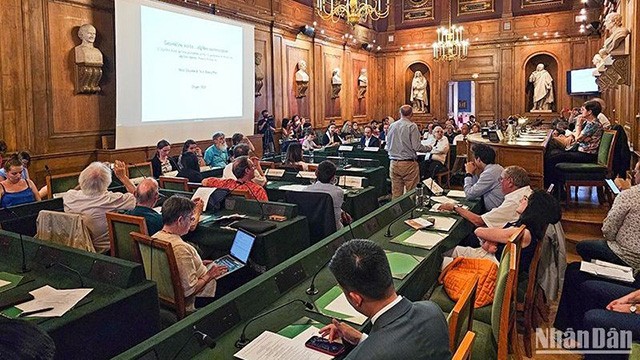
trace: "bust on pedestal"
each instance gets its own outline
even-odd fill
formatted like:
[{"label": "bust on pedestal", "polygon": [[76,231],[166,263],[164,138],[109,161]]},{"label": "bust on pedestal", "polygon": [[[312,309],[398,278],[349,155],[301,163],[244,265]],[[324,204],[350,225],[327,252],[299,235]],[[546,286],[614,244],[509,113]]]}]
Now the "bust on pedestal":
[{"label": "bust on pedestal", "polygon": [[102,76],[103,56],[100,50],[94,47],[96,35],[96,28],[90,24],[83,24],[78,31],[78,37],[82,40],[81,44],[75,47],[75,91],[79,94],[92,94],[100,92],[99,82]]}]

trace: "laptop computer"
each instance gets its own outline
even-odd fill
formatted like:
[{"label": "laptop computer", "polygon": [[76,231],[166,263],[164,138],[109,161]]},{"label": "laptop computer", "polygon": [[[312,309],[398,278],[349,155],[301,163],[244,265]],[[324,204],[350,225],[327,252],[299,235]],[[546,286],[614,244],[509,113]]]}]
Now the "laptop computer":
[{"label": "laptop computer", "polygon": [[245,266],[247,262],[256,238],[256,236],[242,230],[238,229],[231,248],[230,253],[213,261],[207,268],[211,268],[214,264],[220,266],[227,266],[227,272],[215,278],[219,279]]}]

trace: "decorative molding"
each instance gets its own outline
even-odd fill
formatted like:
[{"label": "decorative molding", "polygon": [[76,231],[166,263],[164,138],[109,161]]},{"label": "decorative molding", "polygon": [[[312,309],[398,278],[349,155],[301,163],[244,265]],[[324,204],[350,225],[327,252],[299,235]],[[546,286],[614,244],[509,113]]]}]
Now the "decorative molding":
[{"label": "decorative molding", "polygon": [[596,81],[602,91],[616,88],[620,85],[630,85],[630,59],[629,55],[622,55],[618,56],[613,56],[613,64],[606,67],[605,71],[601,73],[597,78]]}]

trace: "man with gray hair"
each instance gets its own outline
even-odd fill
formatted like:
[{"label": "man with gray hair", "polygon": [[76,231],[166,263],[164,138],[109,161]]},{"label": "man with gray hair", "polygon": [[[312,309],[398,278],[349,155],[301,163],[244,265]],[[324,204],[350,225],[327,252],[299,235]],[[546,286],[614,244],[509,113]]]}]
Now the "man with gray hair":
[{"label": "man with gray hair", "polygon": [[530,179],[526,170],[519,166],[509,166],[503,170],[499,179],[500,185],[504,196],[504,200],[501,205],[484,214],[479,215],[461,207],[444,204],[441,208],[447,210],[451,209],[472,223],[477,227],[503,228],[508,223],[517,221],[519,217],[516,211],[522,198],[531,194],[532,190],[530,187]]},{"label": "man with gray hair", "polygon": [[228,164],[229,156],[227,149],[226,141],[224,133],[220,132],[215,132],[212,137],[213,143],[210,147],[205,150],[204,156],[204,160],[206,164],[212,167],[224,167]]},{"label": "man with gray hair", "polygon": [[146,219],[145,220],[148,234],[154,234],[162,229],[163,225],[162,219],[162,215],[153,209],[159,197],[159,187],[157,181],[152,178],[146,178],[138,185],[134,193],[136,200],[136,207],[126,213],[130,215],[140,216]]},{"label": "man with gray hair", "polygon": [[90,233],[96,252],[104,252],[110,249],[109,238],[105,213],[114,210],[129,210],[135,208],[135,187],[128,177],[126,165],[121,161],[116,160],[113,169],[116,176],[129,192],[125,193],[116,193],[107,190],[112,181],[111,169],[105,164],[100,162],[93,162],[80,173],[79,180],[80,190],[72,189],[63,194],[64,212],[81,214]]}]

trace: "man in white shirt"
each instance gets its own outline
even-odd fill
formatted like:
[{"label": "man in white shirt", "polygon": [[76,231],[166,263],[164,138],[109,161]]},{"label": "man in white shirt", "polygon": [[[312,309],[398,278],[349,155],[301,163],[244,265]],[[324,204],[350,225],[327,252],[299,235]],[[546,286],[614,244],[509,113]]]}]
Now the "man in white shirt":
[{"label": "man in white shirt", "polygon": [[342,189],[335,185],[337,167],[330,161],[325,160],[319,164],[316,170],[316,175],[317,181],[305,188],[305,191],[314,192],[326,193],[330,195],[333,201],[334,214],[335,218],[336,228],[338,230],[343,228],[343,221],[346,223],[350,223],[352,219],[348,213],[342,210],[342,206],[344,201],[344,193]]},{"label": "man in white shirt", "polygon": [[433,137],[427,140],[423,140],[423,145],[431,146],[431,150],[425,154],[425,159],[421,167],[421,178],[424,179],[432,177],[437,173],[446,170],[446,159],[450,148],[448,140],[444,136],[444,130],[439,125],[433,128]]},{"label": "man in white shirt", "polygon": [[93,162],[79,174],[79,190],[72,189],[63,194],[64,212],[81,214],[91,236],[95,250],[100,253],[109,250],[110,244],[105,213],[114,210],[132,210],[136,205],[136,200],[134,194],[136,188],[127,176],[126,166],[123,162],[115,160],[114,173],[128,191],[127,193],[115,193],[107,190],[112,181],[111,169],[102,162]]},{"label": "man in white shirt", "polygon": [[453,210],[464,218],[469,221],[477,227],[503,228],[507,223],[518,221],[519,215],[516,211],[522,198],[531,194],[530,181],[527,171],[521,167],[517,166],[509,166],[503,170],[499,180],[504,197],[504,200],[501,205],[484,214],[479,215],[461,207],[453,206],[449,204],[443,204],[440,209],[447,210]]},{"label": "man in white shirt", "polygon": [[365,135],[360,138],[360,144],[365,147],[380,147],[380,139],[373,135],[373,128],[368,125],[364,127],[364,134]]},{"label": "man in white shirt", "polygon": [[466,141],[467,137],[467,136],[469,133],[470,129],[468,124],[463,124],[460,129],[461,131],[461,133],[455,136],[453,140],[452,144],[456,144],[461,141]]},{"label": "man in white shirt", "polygon": [[[267,180],[261,167],[259,159],[255,157],[251,159],[255,166],[254,174],[255,174],[254,178],[251,181],[263,187],[267,184]],[[241,143],[234,147],[233,151],[233,155],[234,159],[235,159],[241,156],[248,156],[251,149],[249,145]],[[233,173],[233,162],[228,164],[224,167],[223,172],[222,179],[230,179],[237,180],[236,176]]]},{"label": "man in white shirt", "polygon": [[334,319],[332,323],[322,328],[319,332],[324,336],[328,336],[330,342],[338,337],[356,346],[345,359],[411,359],[415,360],[428,359],[450,359],[448,328],[444,315],[438,306],[430,301],[412,302],[396,293],[390,268],[385,252],[380,246],[369,240],[357,239],[346,242],[340,246],[332,258],[328,266],[342,290],[347,300],[355,310],[371,319],[372,327],[368,335],[363,333],[344,323]]}]

